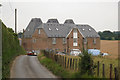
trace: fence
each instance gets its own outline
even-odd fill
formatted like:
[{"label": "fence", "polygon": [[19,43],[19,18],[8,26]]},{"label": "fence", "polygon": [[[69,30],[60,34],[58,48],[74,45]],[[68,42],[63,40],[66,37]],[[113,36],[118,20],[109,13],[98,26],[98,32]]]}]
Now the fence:
[{"label": "fence", "polygon": [[[43,51],[44,55],[49,58],[50,58],[54,61],[62,66],[66,69],[77,71],[79,70],[79,67],[80,57],[76,56],[60,55],[56,54],[53,52],[51,52]],[[118,80],[118,71],[116,67],[113,68],[113,66],[114,65],[110,64],[109,71],[109,75],[108,77],[105,73],[105,64],[100,64],[99,60],[97,63],[97,69],[96,67],[97,71],[96,69],[95,74],[99,77],[106,78],[106,77],[111,79],[114,78],[116,79],[114,80]],[[102,71],[100,71],[101,69],[100,68],[102,67]],[[114,68],[114,73],[113,71]],[[100,75],[101,74],[103,75]]]}]

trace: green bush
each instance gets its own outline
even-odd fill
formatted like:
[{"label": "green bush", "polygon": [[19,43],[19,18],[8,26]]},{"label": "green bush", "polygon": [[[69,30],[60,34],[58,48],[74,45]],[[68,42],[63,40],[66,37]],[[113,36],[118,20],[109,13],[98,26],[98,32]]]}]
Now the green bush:
[{"label": "green bush", "polygon": [[89,52],[84,50],[82,55],[80,56],[81,58],[79,65],[80,69],[80,74],[82,75],[86,74],[91,75],[93,75],[94,69],[96,67],[93,63],[93,62],[92,58],[90,54],[87,53]]},{"label": "green bush", "polygon": [[13,30],[11,28],[7,28],[2,22],[2,77],[5,78],[9,78],[10,76],[10,69],[12,62],[15,58],[17,56],[25,53],[24,49],[19,45],[19,41],[17,37],[17,33],[16,35]]}]

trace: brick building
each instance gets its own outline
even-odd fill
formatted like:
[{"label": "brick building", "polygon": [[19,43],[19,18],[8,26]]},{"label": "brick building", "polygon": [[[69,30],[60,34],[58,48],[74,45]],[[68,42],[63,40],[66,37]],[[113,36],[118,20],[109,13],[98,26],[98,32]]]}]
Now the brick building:
[{"label": "brick building", "polygon": [[84,46],[85,49],[100,49],[100,36],[98,34],[91,26],[87,25],[79,24],[75,24],[72,19],[69,19],[64,22],[64,24],[60,24],[57,19],[50,19],[46,22],[48,23],[43,23],[40,18],[33,18],[30,22],[25,31],[22,39],[22,44],[26,51],[34,50],[37,51],[45,49],[49,49],[61,51],[70,52],[70,50],[75,49],[80,49],[82,51]]}]

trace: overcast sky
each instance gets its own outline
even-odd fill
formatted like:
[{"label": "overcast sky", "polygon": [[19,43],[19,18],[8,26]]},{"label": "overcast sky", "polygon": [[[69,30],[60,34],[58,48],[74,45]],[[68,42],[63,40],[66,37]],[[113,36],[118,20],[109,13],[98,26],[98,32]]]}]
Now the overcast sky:
[{"label": "overcast sky", "polygon": [[118,1],[120,0],[15,0],[2,0],[2,6],[0,12],[0,16],[2,20],[6,26],[14,29],[14,9],[17,8],[17,22],[18,32],[22,31],[23,27],[25,29],[29,23],[32,18],[41,18],[42,20],[42,22],[46,23],[48,19],[53,18],[57,18],[60,24],[61,23],[65,23],[63,22],[67,19],[73,19],[76,24],[88,24],[94,28],[97,31],[109,30],[114,31],[118,30]]}]

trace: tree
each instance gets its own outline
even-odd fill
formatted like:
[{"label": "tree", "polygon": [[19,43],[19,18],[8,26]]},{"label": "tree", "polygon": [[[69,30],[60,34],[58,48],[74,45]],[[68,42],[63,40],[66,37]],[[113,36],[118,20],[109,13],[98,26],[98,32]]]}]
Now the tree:
[{"label": "tree", "polygon": [[14,37],[15,38],[17,39],[18,36],[15,32],[14,34],[14,30],[11,28],[7,28],[7,29]]},{"label": "tree", "polygon": [[120,31],[112,31],[114,32],[108,31],[102,31],[104,32],[99,31],[98,33],[100,36],[101,40],[120,40]]},{"label": "tree", "polygon": [[14,33],[14,30],[11,28],[7,28],[10,33]]}]

